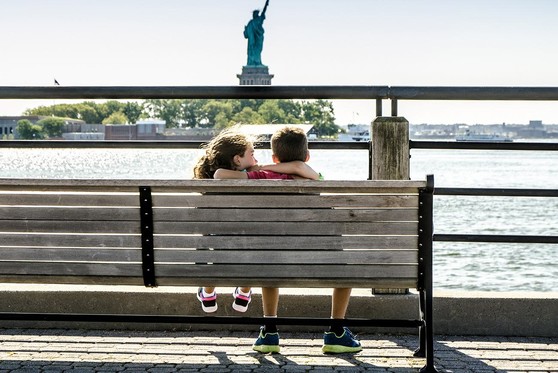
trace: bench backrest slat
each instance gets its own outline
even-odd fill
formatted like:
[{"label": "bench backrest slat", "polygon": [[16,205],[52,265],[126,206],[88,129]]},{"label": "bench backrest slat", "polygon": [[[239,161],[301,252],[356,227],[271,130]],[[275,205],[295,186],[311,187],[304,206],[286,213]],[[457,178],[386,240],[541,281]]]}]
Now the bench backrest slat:
[{"label": "bench backrest slat", "polygon": [[60,248],[121,248],[135,248],[137,251],[141,247],[140,236],[136,234],[78,234],[73,233],[69,234],[48,234],[40,233],[20,232],[18,233],[0,233],[3,247],[17,246],[19,250],[26,247],[30,247],[51,248],[55,249]]},{"label": "bench backrest slat", "polygon": [[99,235],[112,234],[140,234],[139,218],[134,221],[117,221],[111,220],[107,221],[97,220],[88,220],[84,217],[83,219],[57,220],[12,220],[0,221],[2,225],[2,230],[6,232],[21,232],[24,234],[34,232],[65,234],[71,235],[78,233]]},{"label": "bench backrest slat", "polygon": [[142,283],[142,272],[141,263],[135,262],[122,263],[120,262],[104,262],[100,261],[92,262],[66,262],[44,261],[34,261],[26,262],[24,267],[18,262],[2,261],[2,272],[19,275],[36,275],[47,276],[45,279],[48,283],[48,276],[74,276],[79,277],[85,276],[100,277],[129,277],[136,278],[138,283]]},{"label": "bench backrest slat", "polygon": [[0,255],[3,260],[35,261],[56,262],[107,262],[130,262],[141,263],[141,253],[137,248],[133,249],[107,248],[98,248],[94,251],[87,248],[68,247],[64,248],[58,247],[54,248],[42,247],[0,247]]},{"label": "bench backrest slat", "polygon": [[0,191],[0,195],[1,205],[7,205],[54,206],[58,207],[63,206],[95,206],[93,207],[106,206],[121,207],[128,206],[137,208],[138,192],[130,193],[119,193],[115,192],[104,194],[100,192],[91,192],[87,193],[86,191],[76,192],[51,191],[47,192],[26,192],[23,187],[21,193],[8,193]]},{"label": "bench backrest slat", "polygon": [[386,236],[380,235],[368,236],[330,236],[325,239],[321,236],[281,236],[281,240],[275,240],[272,245],[269,244],[270,238],[267,236],[236,236],[234,240],[232,239],[227,240],[220,236],[204,236],[194,235],[190,236],[166,235],[158,235],[155,240],[156,246],[162,250],[171,248],[172,249],[189,248],[208,249],[218,248],[222,250],[231,249],[241,249],[246,251],[257,250],[318,250],[322,251],[335,250],[351,250],[366,249],[389,250],[393,248],[411,247],[414,251],[418,245],[418,240],[416,236]]},{"label": "bench backrest slat", "polygon": [[[244,264],[219,265],[194,265],[188,269],[194,282],[183,276],[184,267],[179,265],[171,265],[158,267],[159,284],[173,284],[177,282],[188,285],[196,285],[209,283],[224,286],[234,284],[256,286],[253,284],[287,287],[295,286],[303,283],[316,287],[330,287],[333,281],[336,287],[361,287],[381,284],[390,286],[395,285],[403,285],[407,287],[416,287],[416,266],[390,265],[359,265],[347,266],[314,264],[313,266],[286,264],[277,265],[271,264],[248,266]],[[265,276],[256,277],[256,273],[265,274]],[[250,280],[250,273],[254,276],[254,280]],[[327,278],[331,282],[324,282]]]},{"label": "bench backrest slat", "polygon": [[[249,263],[258,265],[259,264],[334,264],[338,263],[357,264],[373,264],[412,263],[416,261],[416,250],[356,250],[352,252],[349,258],[345,258],[347,254],[342,251],[314,251],[304,250],[299,247],[295,255],[291,252],[272,250],[253,250],[249,251],[231,250],[157,250],[157,261],[161,262],[184,263],[194,264],[195,263],[205,263],[210,262],[216,264],[226,264],[233,263],[240,264]],[[123,253],[120,257],[124,257]]]},{"label": "bench backrest slat", "polygon": [[[308,194],[290,195],[286,194],[280,195],[264,194],[266,202],[265,207],[255,201],[252,195],[247,195],[244,191],[244,195],[240,194],[224,194],[220,195],[208,194],[203,195],[197,194],[192,195],[186,194],[179,196],[155,195],[154,202],[154,207],[158,208],[167,206],[178,207],[203,208],[222,208],[226,206],[229,208],[247,208],[251,207],[260,208],[270,207],[277,208],[300,207],[298,208],[367,207],[416,207],[415,195],[409,194],[391,195],[382,194],[378,194],[373,197],[355,194],[348,198],[347,194],[317,195]],[[153,189],[154,193],[158,189]]]},{"label": "bench backrest slat", "polygon": [[117,207],[105,207],[101,208],[85,207],[65,207],[45,206],[43,207],[32,206],[28,207],[0,207],[0,216],[9,216],[15,220],[42,220],[65,221],[78,221],[82,220],[89,221],[93,220],[98,221],[137,221],[139,214],[139,208]]},{"label": "bench backrest slat", "polygon": [[241,209],[235,208],[213,208],[209,209],[199,208],[194,209],[188,208],[155,208],[154,211],[155,220],[159,222],[203,222],[207,221],[238,222],[240,214],[251,214],[242,219],[257,222],[310,221],[333,222],[357,222],[400,221],[417,221],[417,208],[356,208],[334,209],[320,209],[298,208],[273,208],[273,214],[268,213],[269,205],[267,208],[249,209],[245,208]]},{"label": "bench backrest slat", "polygon": [[330,236],[352,234],[358,234],[381,235],[388,231],[392,235],[411,235],[417,233],[416,222],[400,222],[396,223],[390,222],[366,223],[357,222],[353,223],[339,222],[255,222],[250,222],[199,222],[186,224],[182,223],[163,222],[155,223],[155,230],[161,234],[184,234],[187,226],[189,234],[200,234],[235,235],[240,234],[244,235],[248,234],[271,235],[281,236],[286,235],[315,235]]}]

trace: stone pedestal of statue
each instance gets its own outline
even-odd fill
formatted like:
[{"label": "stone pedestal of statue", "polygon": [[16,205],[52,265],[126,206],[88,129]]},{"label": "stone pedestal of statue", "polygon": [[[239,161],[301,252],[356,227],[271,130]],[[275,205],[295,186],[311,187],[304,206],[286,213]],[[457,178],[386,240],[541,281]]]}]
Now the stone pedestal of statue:
[{"label": "stone pedestal of statue", "polygon": [[264,65],[258,66],[243,66],[242,70],[242,74],[236,74],[239,79],[239,85],[271,85],[271,79],[275,76],[269,73],[268,67]]}]

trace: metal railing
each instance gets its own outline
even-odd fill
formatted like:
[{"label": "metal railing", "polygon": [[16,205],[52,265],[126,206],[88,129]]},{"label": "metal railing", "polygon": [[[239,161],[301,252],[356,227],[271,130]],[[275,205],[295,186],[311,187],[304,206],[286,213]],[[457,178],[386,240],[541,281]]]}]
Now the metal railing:
[{"label": "metal railing", "polygon": [[382,116],[382,101],[387,99],[391,100],[391,116],[397,116],[397,100],[463,100],[554,101],[558,101],[558,87],[466,87],[462,86],[444,87],[410,86],[338,86],[324,85],[322,86],[31,86],[27,87],[13,86],[0,87],[0,99],[256,99],[333,99],[376,100],[376,116]]},{"label": "metal railing", "polygon": [[[391,116],[398,116],[397,100],[458,100],[558,101],[558,87],[437,87],[403,86],[323,86],[124,86],[116,87],[102,86],[6,87],[0,87],[0,99],[252,99],[332,99],[375,100],[376,116],[382,116],[382,105],[384,100],[391,100]],[[0,140],[0,147],[13,148],[47,147],[52,148],[173,148],[198,149],[203,141],[50,141]],[[418,141],[410,140],[410,149],[481,149],[504,150],[558,151],[558,143],[519,143]],[[475,235],[465,234],[434,234],[434,241],[542,243],[558,243],[558,236]],[[558,197],[558,190],[518,189],[436,188],[435,195],[519,196],[528,197]],[[310,149],[359,149],[371,151],[370,142],[310,142]],[[262,148],[269,148],[269,143],[263,141]]]},{"label": "metal railing", "polygon": [[[543,236],[539,235],[497,235],[493,234],[489,235],[467,234],[450,234],[438,233],[433,236],[433,241],[452,242],[474,242],[497,243],[526,243],[549,244],[558,244],[558,236],[553,236],[547,235]],[[552,189],[519,189],[497,188],[436,188],[433,195],[458,196],[485,196],[508,197],[558,197],[558,190]]]}]

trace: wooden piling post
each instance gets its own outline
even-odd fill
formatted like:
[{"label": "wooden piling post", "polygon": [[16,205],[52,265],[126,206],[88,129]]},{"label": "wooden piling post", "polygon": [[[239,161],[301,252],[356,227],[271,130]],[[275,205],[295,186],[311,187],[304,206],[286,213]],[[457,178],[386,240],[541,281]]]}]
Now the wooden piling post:
[{"label": "wooden piling post", "polygon": [[[410,159],[409,136],[409,122],[403,117],[376,117],[371,125],[371,168],[370,173],[372,180],[408,180],[410,177]],[[409,294],[409,289],[385,289],[372,289],[372,294]]]},{"label": "wooden piling post", "polygon": [[377,117],[372,123],[371,127],[372,167],[371,174],[373,180],[408,180],[410,176],[409,121],[402,117]]}]

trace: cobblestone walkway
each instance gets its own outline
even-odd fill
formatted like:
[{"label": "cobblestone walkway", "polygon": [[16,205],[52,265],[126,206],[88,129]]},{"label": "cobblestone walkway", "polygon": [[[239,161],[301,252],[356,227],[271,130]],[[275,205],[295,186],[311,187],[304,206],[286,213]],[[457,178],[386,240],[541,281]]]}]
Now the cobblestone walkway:
[{"label": "cobblestone walkway", "polygon": [[[353,355],[322,355],[321,350],[322,339],[320,333],[281,333],[282,354],[264,355],[253,352],[250,347],[256,337],[256,332],[161,332],[37,329],[0,329],[0,373],[13,373],[66,372],[70,373],[117,372],[135,373],[144,372],[162,373],[175,372],[303,372],[361,371],[366,372],[415,372],[424,365],[424,359],[411,357],[418,339],[414,336],[400,336],[365,334],[359,336],[364,347],[363,352]],[[545,338],[472,337],[452,336],[436,338],[436,365],[441,372],[558,372],[558,340]]]}]

